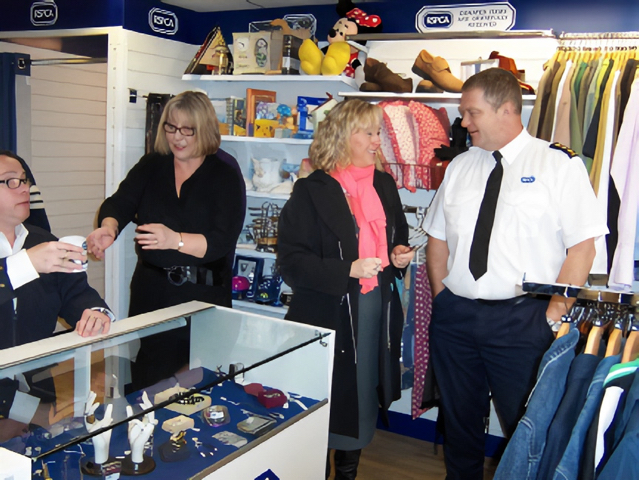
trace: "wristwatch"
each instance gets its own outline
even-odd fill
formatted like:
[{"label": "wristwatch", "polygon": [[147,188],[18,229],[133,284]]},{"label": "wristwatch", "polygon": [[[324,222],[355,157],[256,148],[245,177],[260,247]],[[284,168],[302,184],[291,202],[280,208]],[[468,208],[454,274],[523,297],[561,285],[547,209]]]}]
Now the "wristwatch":
[{"label": "wristwatch", "polygon": [[116,318],[114,314],[109,309],[102,307],[96,307],[91,309],[92,310],[97,311],[106,315],[110,318],[111,322],[115,322]]}]

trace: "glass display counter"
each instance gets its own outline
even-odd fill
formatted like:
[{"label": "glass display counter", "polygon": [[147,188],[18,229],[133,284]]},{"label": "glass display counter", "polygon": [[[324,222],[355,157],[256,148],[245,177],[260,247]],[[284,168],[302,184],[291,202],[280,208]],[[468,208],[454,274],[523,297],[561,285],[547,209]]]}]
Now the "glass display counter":
[{"label": "glass display counter", "polygon": [[[333,331],[198,302],[189,303],[118,321],[107,335],[83,338],[72,332],[0,352],[0,479],[48,478],[55,479],[138,477],[153,479],[303,479],[324,478],[328,434],[329,404],[333,355]],[[132,382],[131,367],[135,361],[141,339],[187,326],[190,330],[190,362],[168,378],[142,387]]]}]

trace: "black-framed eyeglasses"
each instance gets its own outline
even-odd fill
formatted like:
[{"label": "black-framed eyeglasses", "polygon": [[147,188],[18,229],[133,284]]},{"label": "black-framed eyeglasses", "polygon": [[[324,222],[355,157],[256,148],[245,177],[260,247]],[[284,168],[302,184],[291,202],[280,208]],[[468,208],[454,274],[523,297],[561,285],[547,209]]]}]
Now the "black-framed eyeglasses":
[{"label": "black-framed eyeglasses", "polygon": [[25,184],[30,187],[32,183],[30,179],[26,178],[10,178],[8,179],[2,180],[1,179],[0,184],[4,184],[10,189],[16,189],[20,187],[20,185]]},{"label": "black-framed eyeglasses", "polygon": [[181,135],[186,136],[194,136],[196,132],[196,129],[192,127],[178,127],[174,125],[164,121],[163,127],[165,132],[168,133],[173,134],[179,131]]}]

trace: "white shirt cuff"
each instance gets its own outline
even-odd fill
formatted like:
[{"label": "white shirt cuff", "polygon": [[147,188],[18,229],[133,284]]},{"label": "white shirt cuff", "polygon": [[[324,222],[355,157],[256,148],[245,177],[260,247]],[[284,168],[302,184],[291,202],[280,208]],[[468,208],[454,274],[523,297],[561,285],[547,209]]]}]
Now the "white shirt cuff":
[{"label": "white shirt cuff", "polygon": [[7,257],[6,261],[7,267],[7,274],[11,282],[12,286],[14,290],[40,277],[32,263],[25,249],[23,249],[16,253]]},{"label": "white shirt cuff", "polygon": [[16,421],[27,424],[31,422],[39,405],[40,401],[38,398],[19,391],[16,391],[13,403],[9,413],[9,418]]}]

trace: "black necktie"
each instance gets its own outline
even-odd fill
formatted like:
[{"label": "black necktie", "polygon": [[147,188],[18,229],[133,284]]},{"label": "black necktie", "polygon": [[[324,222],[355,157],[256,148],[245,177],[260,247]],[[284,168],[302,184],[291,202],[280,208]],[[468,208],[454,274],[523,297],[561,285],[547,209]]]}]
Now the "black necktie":
[{"label": "black necktie", "polygon": [[491,232],[493,227],[496,207],[503,175],[503,167],[501,163],[502,156],[499,151],[494,151],[493,155],[496,161],[496,165],[490,174],[487,181],[484,196],[480,208],[474,232],[470,251],[469,266],[471,272],[476,280],[486,273],[487,269],[487,261]]}]

